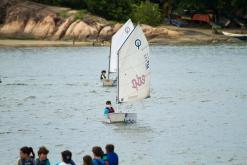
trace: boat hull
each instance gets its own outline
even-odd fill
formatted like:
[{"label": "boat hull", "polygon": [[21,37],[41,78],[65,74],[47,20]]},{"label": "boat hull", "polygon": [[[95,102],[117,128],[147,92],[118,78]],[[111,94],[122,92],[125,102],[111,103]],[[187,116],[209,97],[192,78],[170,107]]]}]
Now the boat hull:
[{"label": "boat hull", "polygon": [[112,87],[117,85],[115,81],[114,80],[106,79],[104,80],[103,81],[103,86],[105,86]]},{"label": "boat hull", "polygon": [[222,31],[224,32],[222,32],[225,36],[232,37],[245,41],[247,40],[247,34],[238,34],[226,32]]},{"label": "boat hull", "polygon": [[137,119],[137,114],[135,113],[111,113],[110,112],[108,121],[105,122],[109,123],[135,123]]}]

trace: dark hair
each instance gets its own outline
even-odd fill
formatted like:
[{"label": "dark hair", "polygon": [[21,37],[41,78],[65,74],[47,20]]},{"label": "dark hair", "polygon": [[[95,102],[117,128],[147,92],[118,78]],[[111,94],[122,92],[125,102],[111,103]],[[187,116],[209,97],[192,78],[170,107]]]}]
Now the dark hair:
[{"label": "dark hair", "polygon": [[111,105],[111,101],[107,100],[109,101],[106,101],[106,105]]},{"label": "dark hair", "polygon": [[85,155],[83,158],[83,162],[87,165],[93,165],[92,158],[90,155]]},{"label": "dark hair", "polygon": [[107,144],[105,148],[107,153],[113,153],[114,151],[114,145],[112,144]]},{"label": "dark hair", "polygon": [[97,146],[94,146],[92,149],[93,154],[98,157],[103,157],[104,153],[101,147]]},{"label": "dark hair", "polygon": [[106,70],[102,70],[101,73],[106,73]]},{"label": "dark hair", "polygon": [[20,151],[25,154],[27,154],[30,158],[34,159],[35,158],[35,154],[32,147],[29,147],[25,146],[21,148],[20,147]]},{"label": "dark hair", "polygon": [[70,163],[72,158],[72,153],[68,150],[64,150],[66,151],[61,152],[62,158],[65,163]]},{"label": "dark hair", "polygon": [[41,146],[38,151],[38,155],[43,154],[47,155],[49,152],[49,151],[45,146]]}]

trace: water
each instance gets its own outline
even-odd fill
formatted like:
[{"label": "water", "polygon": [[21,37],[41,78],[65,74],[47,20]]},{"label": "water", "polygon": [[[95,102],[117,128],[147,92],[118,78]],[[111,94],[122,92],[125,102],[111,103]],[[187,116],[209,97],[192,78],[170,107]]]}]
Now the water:
[{"label": "water", "polygon": [[99,72],[107,67],[108,47],[60,48],[0,48],[0,74],[3,81],[0,85],[0,164],[14,164],[18,158],[19,148],[25,145],[33,146],[36,152],[39,146],[44,145],[50,150],[49,157],[52,164],[60,159],[60,152],[69,148],[73,153],[73,158],[78,164],[82,164],[82,155],[91,154],[91,149],[95,144],[103,147],[108,143],[114,143],[120,158],[120,165],[140,164],[147,165],[153,164],[190,165],[247,165],[247,45],[219,45],[217,46],[151,46],[151,65],[152,71],[151,98],[132,105],[122,105],[120,109],[138,113],[138,123],[133,125],[106,125],[101,123],[102,110],[107,99],[115,100],[116,88],[103,88],[99,80]]}]

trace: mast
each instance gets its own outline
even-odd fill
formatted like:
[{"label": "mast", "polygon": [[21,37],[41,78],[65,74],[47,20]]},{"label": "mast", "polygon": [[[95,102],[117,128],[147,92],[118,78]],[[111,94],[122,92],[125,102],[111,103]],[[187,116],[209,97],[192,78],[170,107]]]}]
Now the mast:
[{"label": "mast", "polygon": [[[116,99],[117,105],[119,105],[120,101],[119,103],[119,52],[118,50],[117,57],[117,95]],[[118,106],[117,107],[118,110]]]},{"label": "mast", "polygon": [[109,58],[108,67],[108,72],[107,77],[109,80],[110,76],[110,68],[111,54],[111,44],[110,46]]}]

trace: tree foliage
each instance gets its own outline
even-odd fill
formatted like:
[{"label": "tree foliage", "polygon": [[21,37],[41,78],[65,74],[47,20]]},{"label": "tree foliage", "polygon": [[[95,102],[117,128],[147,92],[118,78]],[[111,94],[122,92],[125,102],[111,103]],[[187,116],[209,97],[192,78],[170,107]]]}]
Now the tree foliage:
[{"label": "tree foliage", "polygon": [[133,0],[85,0],[85,2],[87,6],[88,11],[92,12],[93,13],[104,17],[111,20],[115,20],[119,21],[128,19],[132,9],[131,5],[133,4]]},{"label": "tree foliage", "polygon": [[[160,23],[161,18],[168,17],[174,11],[182,11],[187,10],[200,11],[198,12],[212,10],[218,15],[227,15],[245,17],[247,16],[247,0],[32,0],[34,1],[51,5],[63,6],[72,8],[77,9],[85,9],[90,12],[97,15],[101,16],[107,19],[119,21],[124,21],[131,17],[137,22],[148,23],[154,25]],[[162,12],[162,15],[159,13]]]},{"label": "tree foliage", "polygon": [[133,9],[132,12],[131,17],[135,23],[136,22],[143,23],[151,25],[159,25],[161,22],[161,13],[158,4],[154,4],[150,2],[142,2],[138,5],[133,5]]}]

